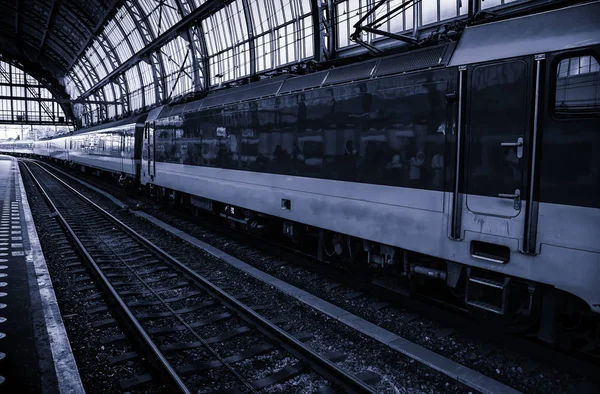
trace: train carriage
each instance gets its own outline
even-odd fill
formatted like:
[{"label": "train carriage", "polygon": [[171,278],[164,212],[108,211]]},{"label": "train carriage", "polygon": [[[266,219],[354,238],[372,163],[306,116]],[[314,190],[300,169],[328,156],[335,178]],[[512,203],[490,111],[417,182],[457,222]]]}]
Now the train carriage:
[{"label": "train carriage", "polygon": [[[511,322],[540,321],[539,338],[553,340],[558,313],[600,315],[600,70],[600,1],[596,1],[532,15],[467,26],[459,39],[301,76],[284,75],[210,93],[203,99],[171,107],[163,105],[141,116],[84,130],[67,137],[34,142],[33,153],[128,177],[156,196],[170,197],[219,214],[249,229],[283,234],[318,258],[345,264],[372,266],[386,280],[450,299],[452,303]],[[19,153],[15,142],[0,144],[2,152]]]},{"label": "train carriage", "polygon": [[[576,296],[568,301],[600,313],[600,181],[600,73],[598,69],[600,34],[600,3],[595,2],[543,13],[469,27],[458,41],[313,74],[251,84],[237,95],[218,93],[202,101],[155,111],[148,116],[149,129],[144,138],[141,181],[167,193],[175,191],[237,208],[247,219],[256,214],[280,218],[286,231],[299,232],[308,225],[319,239],[316,255],[322,255],[321,247],[345,255],[351,254],[350,242],[361,244],[371,264],[392,265],[403,278],[427,277],[464,291],[463,302],[472,308],[500,315],[526,316],[541,302],[553,304],[555,291]],[[179,139],[159,140],[161,129],[172,127],[162,113],[174,114],[183,125],[182,140],[189,130],[202,130],[203,137],[218,146],[214,159],[179,165],[181,149],[170,149]],[[254,166],[231,158],[240,156],[238,141],[249,142],[248,135],[259,144]],[[289,142],[272,144],[285,129]],[[246,111],[247,115],[227,116]]]}]

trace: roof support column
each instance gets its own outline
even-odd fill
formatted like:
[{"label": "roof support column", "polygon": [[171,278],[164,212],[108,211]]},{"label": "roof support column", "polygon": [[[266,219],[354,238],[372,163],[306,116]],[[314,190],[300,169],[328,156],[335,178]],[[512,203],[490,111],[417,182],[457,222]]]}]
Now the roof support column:
[{"label": "roof support column", "polygon": [[[124,80],[124,88],[119,84],[121,91],[121,99],[123,110],[123,114],[127,113],[128,115],[131,110],[131,106],[130,97],[131,92],[125,73],[124,73],[118,78]],[[120,23],[116,23],[117,28],[119,29],[127,44],[131,53],[136,53],[130,39]],[[142,95],[142,108],[146,107],[145,106],[145,95],[142,77],[139,67],[138,68],[136,64],[134,67],[136,67],[141,89]],[[115,54],[116,57],[116,52],[113,47]]]},{"label": "roof support column", "polygon": [[[156,104],[160,104],[166,98],[164,95],[164,82],[162,76],[165,76],[165,69],[161,57],[155,50],[147,56],[141,59],[151,65],[154,80]],[[136,21],[141,35],[146,46],[153,42],[155,38],[152,30],[148,24],[149,23],[143,10],[137,1],[132,1],[128,9],[134,21]]]},{"label": "roof support column", "polygon": [[56,0],[52,0],[50,11],[44,30],[42,38],[40,43],[40,47],[38,53],[38,57],[42,54],[46,41],[48,35],[48,31],[53,21],[57,11],[56,2]]},{"label": "roof support column", "polygon": [[[119,60],[117,56],[116,50],[104,32],[101,33],[103,39],[98,41],[103,47],[108,57],[112,63],[114,69],[119,66]],[[122,73],[117,79],[118,83],[116,85],[118,86],[121,98],[126,97],[129,90],[128,84]],[[127,105],[127,101],[122,101],[122,114],[125,114],[129,112],[129,106]],[[113,97],[117,98],[116,91],[113,84],[111,88],[113,91]],[[109,72],[107,69],[107,74]]]},{"label": "roof support column", "polygon": [[[201,65],[197,61],[196,55],[198,51],[197,45],[193,35],[193,25],[189,25],[182,33],[182,37],[187,41],[189,46],[189,50],[192,56],[193,81],[194,91],[200,91],[207,86],[202,79],[201,75],[202,71]],[[177,5],[182,19],[187,15],[186,8],[183,4],[181,0],[177,0]]]},{"label": "roof support column", "polygon": [[313,39],[314,55],[315,61],[320,62],[333,58],[335,53],[335,45],[336,41],[335,32],[335,8],[333,0],[311,0],[313,32]]},{"label": "roof support column", "polygon": [[[210,72],[208,51],[206,42],[205,33],[201,23],[195,27],[195,29],[199,45],[200,60],[201,64],[200,66],[203,71],[203,77],[202,81],[203,85],[203,90],[208,91],[210,84]],[[194,62],[198,62],[198,60],[195,56]]]},{"label": "roof support column", "polygon": [[249,3],[249,0],[242,0],[246,22],[249,40],[249,49],[250,71],[250,75],[256,75],[256,55],[253,25],[251,15],[251,11]]}]

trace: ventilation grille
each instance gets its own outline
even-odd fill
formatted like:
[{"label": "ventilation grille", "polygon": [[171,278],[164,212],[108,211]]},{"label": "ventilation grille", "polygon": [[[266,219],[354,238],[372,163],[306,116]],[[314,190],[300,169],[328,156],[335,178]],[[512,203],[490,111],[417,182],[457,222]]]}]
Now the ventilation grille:
[{"label": "ventilation grille", "polygon": [[391,74],[404,72],[442,65],[447,63],[449,56],[446,56],[446,50],[449,45],[441,45],[395,56],[382,59],[375,73],[376,76],[382,76]]},{"label": "ventilation grille", "polygon": [[298,77],[289,79],[284,82],[282,87],[279,93],[286,93],[294,91],[298,91],[318,87],[320,87],[328,71],[319,72]]},{"label": "ventilation grille", "polygon": [[173,116],[178,115],[182,113],[185,105],[183,104],[179,105],[178,105],[174,107],[173,107],[171,112],[169,115],[169,116]]},{"label": "ventilation grille", "polygon": [[323,85],[329,85],[358,80],[367,79],[371,77],[371,73],[377,61],[373,60],[365,63],[333,69],[329,73]]},{"label": "ventilation grille", "polygon": [[183,112],[185,113],[197,111],[202,105],[202,103],[205,101],[202,99],[200,100],[194,101],[186,104]]},{"label": "ventilation grille", "polygon": [[241,89],[230,89],[234,91],[226,91],[226,93],[209,95],[204,101],[203,107],[209,107],[223,105],[230,103],[248,100],[270,95],[274,95],[279,89],[282,83],[281,81],[270,81],[271,83],[259,83],[247,85],[247,88]]},{"label": "ventilation grille", "polygon": [[173,109],[173,107],[171,107],[165,106],[161,111],[158,117],[158,118],[162,118],[170,116],[170,114]]}]

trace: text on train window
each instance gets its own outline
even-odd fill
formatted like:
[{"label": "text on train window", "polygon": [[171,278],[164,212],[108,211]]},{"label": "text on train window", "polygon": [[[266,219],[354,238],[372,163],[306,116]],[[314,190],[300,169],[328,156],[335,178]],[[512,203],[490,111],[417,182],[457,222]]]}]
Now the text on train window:
[{"label": "text on train window", "polygon": [[556,72],[556,83],[555,110],[557,114],[582,114],[600,111],[600,66],[597,60],[592,56],[588,55],[563,59],[558,65]]}]

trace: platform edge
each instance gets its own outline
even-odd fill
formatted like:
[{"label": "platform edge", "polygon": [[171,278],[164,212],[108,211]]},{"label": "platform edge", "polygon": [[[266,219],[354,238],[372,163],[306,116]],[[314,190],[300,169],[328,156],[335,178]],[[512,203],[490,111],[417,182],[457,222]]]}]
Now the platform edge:
[{"label": "platform edge", "polygon": [[33,266],[41,300],[52,359],[58,385],[59,393],[85,393],[62,318],[44,256],[42,250],[26,193],[18,161],[15,159],[23,213],[29,241],[25,251],[26,263]]}]

